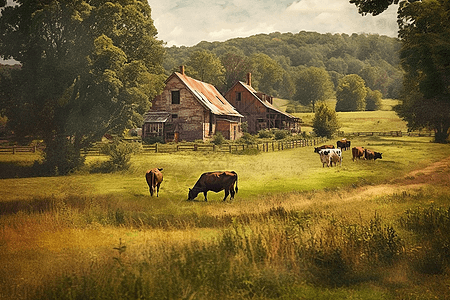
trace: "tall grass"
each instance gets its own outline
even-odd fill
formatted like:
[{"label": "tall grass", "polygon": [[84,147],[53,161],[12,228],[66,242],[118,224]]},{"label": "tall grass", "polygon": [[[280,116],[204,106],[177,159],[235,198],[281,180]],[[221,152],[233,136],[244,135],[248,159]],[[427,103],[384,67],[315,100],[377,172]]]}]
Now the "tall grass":
[{"label": "tall grass", "polygon": [[[383,151],[383,160],[351,162],[350,153],[344,152],[343,168],[323,168],[310,147],[274,153],[264,153],[250,159],[244,155],[209,153],[183,153],[134,156],[130,170],[111,174],[80,173],[64,177],[11,178],[0,180],[0,298],[9,299],[297,299],[419,299],[446,296],[448,261],[445,246],[448,240],[447,219],[450,195],[446,180],[449,170],[444,168],[437,173],[404,176],[410,171],[427,165],[450,155],[447,145],[436,145],[423,138],[379,138],[352,140],[356,144]],[[187,191],[204,171],[235,170],[239,175],[239,191],[234,201],[221,202],[223,195],[211,193],[209,202],[205,203],[201,197],[195,201],[186,201]],[[164,179],[159,197],[149,197],[144,175],[146,170],[153,167],[164,167]],[[382,194],[358,193],[377,184],[394,185]],[[414,183],[423,184],[419,190],[409,190],[407,186]],[[429,261],[425,261],[427,253],[435,253]],[[430,274],[434,276],[432,281],[425,281]]]}]

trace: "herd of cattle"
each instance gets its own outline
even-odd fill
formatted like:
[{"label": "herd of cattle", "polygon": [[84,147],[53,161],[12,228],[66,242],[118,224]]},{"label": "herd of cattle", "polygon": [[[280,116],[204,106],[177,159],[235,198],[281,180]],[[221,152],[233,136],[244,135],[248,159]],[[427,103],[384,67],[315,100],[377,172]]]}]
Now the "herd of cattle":
[{"label": "herd of cattle", "polygon": [[[351,141],[344,139],[337,141],[337,148],[334,147],[334,145],[323,145],[319,147],[314,147],[314,152],[319,154],[323,167],[326,165],[329,167],[335,165],[339,164],[342,165],[342,152],[350,149],[351,145]],[[363,147],[351,147],[352,153],[352,160],[360,159],[371,160],[382,159],[382,153],[370,150]]]},{"label": "herd of cattle", "polygon": [[[194,200],[199,193],[203,193],[205,201],[207,201],[207,192],[212,191],[217,193],[223,190],[225,191],[225,196],[223,200],[224,202],[229,195],[231,195],[230,199],[234,199],[234,194],[238,192],[237,179],[237,172],[220,171],[216,172],[211,172],[203,173],[195,184],[193,188],[188,191],[188,200]],[[328,167],[339,164],[342,165],[342,151],[350,150],[351,142],[346,139],[342,139],[337,142],[337,146],[335,149],[334,145],[324,145],[314,148],[314,152],[319,154],[323,167],[327,165]],[[162,168],[155,168],[146,172],[146,176],[145,174],[151,197],[155,192],[158,198],[160,186],[163,180]],[[360,159],[371,160],[382,159],[382,153],[373,151],[362,147],[352,147],[352,160]]]}]

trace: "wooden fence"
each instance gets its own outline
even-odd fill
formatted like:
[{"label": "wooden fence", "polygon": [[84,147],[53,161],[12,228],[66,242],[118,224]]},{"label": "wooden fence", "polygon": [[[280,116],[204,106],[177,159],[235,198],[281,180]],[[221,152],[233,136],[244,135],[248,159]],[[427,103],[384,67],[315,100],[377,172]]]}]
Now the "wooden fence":
[{"label": "wooden fence", "polygon": [[198,151],[221,152],[234,153],[232,152],[244,151],[247,149],[256,149],[263,152],[276,151],[281,151],[287,149],[318,145],[326,140],[325,138],[317,138],[315,139],[307,139],[287,141],[275,141],[253,144],[228,144],[224,145],[204,144],[185,144],[169,145],[163,144],[143,145],[144,153],[162,153],[184,151]]},{"label": "wooden fence", "polygon": [[342,136],[385,136],[400,137],[404,136],[419,137],[430,137],[435,135],[434,132],[430,131],[421,131],[409,132],[395,131],[381,132],[373,131],[369,131],[367,132],[346,132],[348,133],[340,132],[339,135]]},{"label": "wooden fence", "polygon": [[44,148],[41,146],[9,146],[5,147],[0,147],[0,154],[9,154],[28,153],[34,153],[39,150],[41,150]]}]

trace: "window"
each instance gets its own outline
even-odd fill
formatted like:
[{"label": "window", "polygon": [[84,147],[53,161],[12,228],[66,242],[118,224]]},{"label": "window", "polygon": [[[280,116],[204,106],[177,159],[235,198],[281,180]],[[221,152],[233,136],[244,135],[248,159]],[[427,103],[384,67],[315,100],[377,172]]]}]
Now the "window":
[{"label": "window", "polygon": [[242,97],[242,93],[240,92],[236,92],[236,101],[241,101]]},{"label": "window", "polygon": [[172,119],[177,119],[178,118],[178,114],[172,114]]},{"label": "window", "polygon": [[176,91],[171,91],[172,104],[180,104],[180,91],[178,90]]}]

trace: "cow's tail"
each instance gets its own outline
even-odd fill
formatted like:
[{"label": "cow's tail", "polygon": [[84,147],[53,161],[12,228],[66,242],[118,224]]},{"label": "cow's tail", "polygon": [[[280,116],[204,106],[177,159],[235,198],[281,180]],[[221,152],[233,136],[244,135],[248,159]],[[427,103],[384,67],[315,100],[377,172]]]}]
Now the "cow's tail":
[{"label": "cow's tail", "polygon": [[235,191],[237,194],[238,190],[238,177],[237,173],[233,171],[233,172],[236,176],[236,180],[235,185],[236,183],[235,187]]}]

